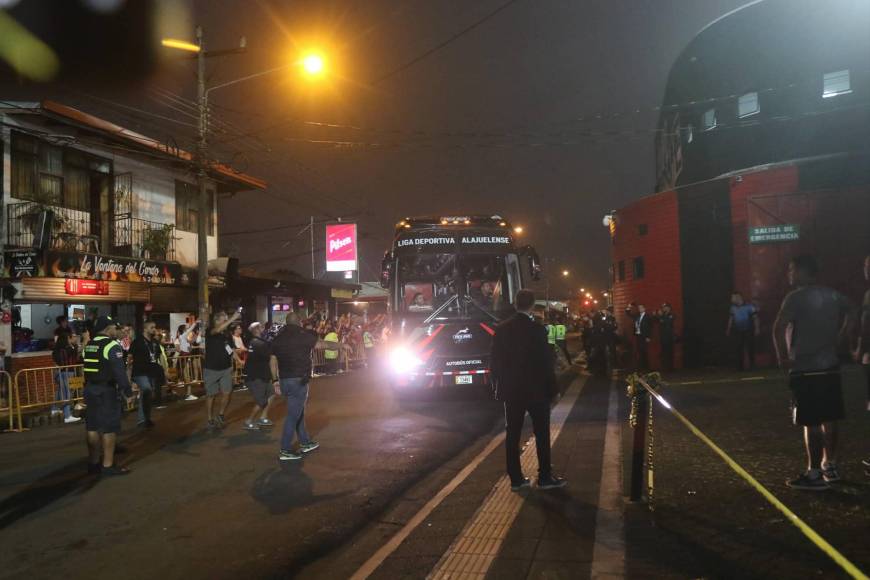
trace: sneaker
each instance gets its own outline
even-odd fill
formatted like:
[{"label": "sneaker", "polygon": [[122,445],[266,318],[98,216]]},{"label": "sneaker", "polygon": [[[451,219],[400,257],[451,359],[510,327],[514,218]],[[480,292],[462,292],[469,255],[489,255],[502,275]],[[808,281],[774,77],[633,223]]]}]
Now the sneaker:
[{"label": "sneaker", "polygon": [[258,425],[262,427],[273,427],[274,423],[270,420],[267,418],[262,418],[257,421]]},{"label": "sneaker", "polygon": [[82,420],[81,417],[80,417],[71,416],[64,419],[64,423],[67,424],[71,424],[80,422]]},{"label": "sneaker", "polygon": [[225,419],[224,415],[220,414],[222,415],[218,415],[216,421],[219,427],[221,428],[225,427],[226,423],[226,419]]},{"label": "sneaker", "polygon": [[828,464],[822,471],[822,476],[825,481],[829,483],[832,483],[841,481],[841,477],[837,466],[833,464]]},{"label": "sneaker", "polygon": [[305,444],[300,444],[300,451],[303,455],[311,452],[319,448],[320,444],[313,440]]},{"label": "sneaker", "polygon": [[214,431],[218,429],[219,429],[219,427],[216,421],[212,419],[209,419],[207,425],[207,429],[210,431]]},{"label": "sneaker", "polygon": [[281,450],[279,457],[279,461],[293,461],[300,460],[304,457],[301,453],[295,453],[291,451]]},{"label": "sneaker", "polygon": [[243,425],[243,429],[251,431],[256,431],[260,430],[260,428],[259,424],[254,422],[248,421],[246,420]]},{"label": "sneaker", "polygon": [[132,471],[128,468],[116,464],[109,467],[101,466],[100,476],[118,476],[129,475]]},{"label": "sneaker", "polygon": [[186,396],[184,400],[187,401],[193,401],[198,400],[198,397],[192,394],[190,394]]},{"label": "sneaker", "polygon": [[805,473],[787,482],[788,487],[799,490],[812,491],[825,491],[831,488],[822,476],[812,477],[809,474]]},{"label": "sneaker", "polygon": [[520,482],[516,483],[511,482],[511,491],[517,492],[523,489],[531,488],[531,480],[528,478],[523,478]]},{"label": "sneaker", "polygon": [[164,405],[159,405],[155,407],[153,407],[157,410],[165,409],[168,406]]},{"label": "sneaker", "polygon": [[861,461],[862,465],[868,468],[870,468],[870,458],[866,458]]},{"label": "sneaker", "polygon": [[541,489],[553,489],[565,487],[567,484],[567,480],[553,475],[538,479],[537,487]]}]

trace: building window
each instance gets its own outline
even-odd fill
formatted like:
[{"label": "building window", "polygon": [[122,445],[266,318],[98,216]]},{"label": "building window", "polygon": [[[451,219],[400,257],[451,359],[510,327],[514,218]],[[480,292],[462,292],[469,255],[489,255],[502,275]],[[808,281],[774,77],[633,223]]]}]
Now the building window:
[{"label": "building window", "polygon": [[[199,208],[198,205],[198,186],[180,180],[176,180],[175,185],[176,229],[187,232],[197,233],[198,229]],[[208,235],[213,236],[215,232],[214,206],[215,196],[213,191],[209,191],[208,199],[209,205]]]},{"label": "building window", "polygon": [[100,184],[111,171],[111,162],[74,149],[55,146],[30,136],[15,132],[12,136],[11,158],[12,157],[11,193],[13,197],[61,207],[85,211],[89,211],[91,207],[92,180],[97,179]]},{"label": "building window", "polygon": [[844,94],[851,93],[850,78],[850,71],[847,69],[829,73],[825,73],[823,79],[823,98],[828,98]]},{"label": "building window", "polygon": [[702,116],[702,130],[707,131],[712,129],[716,127],[717,123],[716,111],[713,107],[704,112]]},{"label": "building window", "polygon": [[618,278],[619,282],[624,282],[626,277],[625,264],[624,260],[622,260],[618,262]]},{"label": "building window", "polygon": [[639,224],[638,227],[638,232],[639,236],[646,236],[648,233],[648,224]]},{"label": "building window", "polygon": [[636,257],[633,261],[633,279],[640,279],[644,278],[645,272],[644,257]]},{"label": "building window", "polygon": [[757,92],[751,92],[740,96],[738,99],[738,118],[744,118],[760,113],[760,106]]}]

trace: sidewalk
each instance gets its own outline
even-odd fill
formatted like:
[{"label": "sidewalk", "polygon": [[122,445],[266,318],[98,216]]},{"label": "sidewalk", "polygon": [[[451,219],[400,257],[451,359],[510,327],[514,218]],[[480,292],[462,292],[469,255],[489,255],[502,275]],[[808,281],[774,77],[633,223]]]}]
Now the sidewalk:
[{"label": "sidewalk", "polygon": [[[632,504],[627,501],[631,437],[624,383],[585,376],[576,379],[559,405],[553,410],[553,464],[556,472],[569,480],[568,486],[561,490],[510,492],[504,472],[503,439],[491,441],[488,455],[369,572],[373,579],[413,578],[506,580],[531,578],[767,578],[844,577],[842,570],[658,403],[655,409],[655,512],[646,503]],[[842,468],[846,480],[826,493],[797,492],[783,484],[805,467],[800,431],[788,423],[788,393],[782,375],[775,372],[741,374],[716,370],[673,374],[664,390],[667,399],[790,508],[862,570],[870,570],[870,546],[865,539],[870,526],[870,478],[865,478],[859,459],[870,454],[870,422],[864,411],[863,377],[857,367],[847,367],[843,373],[848,418],[843,425]],[[527,476],[535,476],[534,440],[527,432],[523,463]],[[384,545],[397,535],[397,527],[383,539]],[[414,517],[395,523],[407,529]]]},{"label": "sidewalk", "polygon": [[[596,546],[596,522],[612,522],[613,518],[601,517],[602,474],[611,386],[609,381],[583,376],[575,379],[553,412],[551,437],[555,436],[552,460],[556,473],[568,479],[569,485],[564,489],[544,491],[534,487],[520,493],[511,493],[504,471],[503,438],[465,481],[460,484],[374,571],[369,578],[449,578],[454,579],[585,578],[592,577],[593,564],[598,572],[594,577],[621,577],[623,564],[621,538],[602,533],[597,539],[609,539],[607,546]],[[621,498],[622,490],[619,474],[618,442],[613,442],[614,456],[610,457],[612,481],[605,480],[603,497]],[[523,439],[530,442],[523,451],[522,461],[526,475],[535,480],[537,465],[533,439],[529,433]],[[618,407],[624,406],[623,397],[612,397],[615,404],[613,419],[618,422]],[[616,571],[616,575],[602,574],[601,570]]]}]

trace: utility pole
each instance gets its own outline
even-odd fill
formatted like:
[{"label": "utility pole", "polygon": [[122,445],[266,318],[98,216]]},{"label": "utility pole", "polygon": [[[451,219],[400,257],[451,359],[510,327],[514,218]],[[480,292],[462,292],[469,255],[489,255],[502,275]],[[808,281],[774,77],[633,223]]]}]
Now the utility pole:
[{"label": "utility pole", "polygon": [[208,246],[207,242],[208,226],[212,218],[209,212],[207,181],[208,158],[207,152],[208,110],[205,75],[206,71],[205,62],[206,54],[202,27],[197,26],[196,31],[197,44],[201,48],[197,53],[197,88],[199,115],[198,128],[197,165],[198,204],[197,237],[198,272],[197,281],[198,315],[206,329],[209,321],[208,274]]},{"label": "utility pole", "polygon": [[316,279],[315,265],[314,248],[314,216],[311,216],[310,219],[309,230],[310,228],[310,243],[311,261],[311,265],[312,275],[311,273],[312,280]]}]

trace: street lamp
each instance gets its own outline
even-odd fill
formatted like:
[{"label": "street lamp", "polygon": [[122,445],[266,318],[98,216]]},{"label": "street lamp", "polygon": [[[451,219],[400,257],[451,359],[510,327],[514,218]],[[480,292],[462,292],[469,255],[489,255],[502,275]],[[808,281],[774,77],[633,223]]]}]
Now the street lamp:
[{"label": "street lamp", "polygon": [[562,276],[564,277],[568,277],[570,274],[571,273],[567,270],[563,270],[562,272]]},{"label": "street lamp", "polygon": [[317,76],[322,75],[325,71],[325,60],[319,53],[309,53],[303,57],[301,63],[303,69],[308,76]]},{"label": "street lamp", "polygon": [[524,232],[524,228],[523,227],[518,225],[519,226],[515,226],[513,231],[514,231],[515,234],[521,234]]},{"label": "street lamp", "polygon": [[199,319],[207,326],[209,317],[208,276],[207,226],[210,221],[207,184],[207,174],[209,165],[207,140],[208,128],[208,98],[212,91],[293,67],[301,66],[306,75],[313,78],[325,74],[325,62],[322,56],[314,52],[307,54],[299,61],[273,68],[206,88],[205,58],[239,53],[245,51],[247,41],[243,37],[238,48],[223,50],[206,50],[202,26],[196,28],[196,43],[171,38],[163,39],[160,43],[165,47],[195,53],[197,58],[198,134],[196,156],[198,191],[197,249],[198,263],[198,309]]}]

